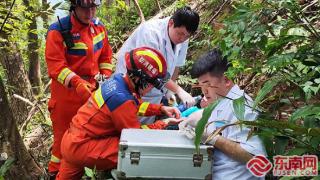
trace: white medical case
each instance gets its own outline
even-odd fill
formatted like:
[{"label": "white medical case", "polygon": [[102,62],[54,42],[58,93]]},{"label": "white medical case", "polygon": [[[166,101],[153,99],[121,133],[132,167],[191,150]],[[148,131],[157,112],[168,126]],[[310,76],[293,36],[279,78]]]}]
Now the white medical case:
[{"label": "white medical case", "polygon": [[134,129],[124,129],[122,132],[119,145],[118,164],[116,172],[117,179],[211,179],[212,149],[211,147],[203,145],[200,146],[200,154],[197,154],[195,149],[194,142],[175,130],[156,130]]}]

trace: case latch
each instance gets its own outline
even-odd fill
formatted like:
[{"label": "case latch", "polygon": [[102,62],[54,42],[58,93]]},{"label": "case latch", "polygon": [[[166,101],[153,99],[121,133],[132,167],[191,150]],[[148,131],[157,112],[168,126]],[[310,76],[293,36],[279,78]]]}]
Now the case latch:
[{"label": "case latch", "polygon": [[201,154],[196,153],[194,154],[193,155],[193,161],[194,167],[201,167],[201,165],[203,161],[203,155]]},{"label": "case latch", "polygon": [[128,148],[128,146],[126,142],[127,141],[122,141],[119,143],[119,147],[120,153],[121,158],[125,158],[125,152]]},{"label": "case latch", "polygon": [[140,152],[130,152],[130,156],[131,164],[133,164],[138,165],[140,160]]},{"label": "case latch", "polygon": [[208,147],[207,150],[208,157],[208,161],[211,161],[213,157],[214,149],[214,147],[212,146],[210,147]]}]

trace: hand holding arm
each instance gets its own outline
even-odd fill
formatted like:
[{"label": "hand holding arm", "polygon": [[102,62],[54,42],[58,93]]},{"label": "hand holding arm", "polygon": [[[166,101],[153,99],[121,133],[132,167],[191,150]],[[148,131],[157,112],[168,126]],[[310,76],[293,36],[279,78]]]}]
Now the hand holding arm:
[{"label": "hand holding arm", "polygon": [[184,106],[188,108],[192,107],[196,103],[194,98],[192,96],[179,86],[179,87],[176,92],[179,98],[184,105]]},{"label": "hand holding arm", "polygon": [[179,131],[190,139],[194,139],[195,135],[195,131],[194,130],[197,125],[198,121],[200,120],[202,116],[203,110],[200,110],[193,113],[182,121],[179,125]]},{"label": "hand holding arm", "polygon": [[161,120],[166,123],[168,125],[176,125],[180,123],[180,122],[184,120],[182,119],[171,118],[168,118]]},{"label": "hand holding arm", "polygon": [[176,104],[176,97],[174,93],[170,90],[168,90],[165,95],[165,97],[167,100],[169,104],[169,105],[174,104]]},{"label": "hand holding arm", "polygon": [[178,95],[179,98],[184,105],[185,106],[188,108],[194,105],[195,104],[195,100],[194,99],[190,94],[185,91],[177,84],[171,79],[166,83],[165,87]]},{"label": "hand holding arm", "polygon": [[176,107],[162,106],[161,105],[161,109],[160,107],[161,112],[165,114],[166,115],[171,118],[174,117],[178,119],[180,118],[180,114],[178,109]]}]

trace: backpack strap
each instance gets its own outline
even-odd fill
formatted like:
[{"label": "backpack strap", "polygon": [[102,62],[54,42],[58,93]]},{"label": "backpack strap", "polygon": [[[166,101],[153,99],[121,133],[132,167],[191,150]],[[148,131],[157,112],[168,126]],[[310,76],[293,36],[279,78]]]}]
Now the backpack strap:
[{"label": "backpack strap", "polygon": [[59,16],[57,16],[59,25],[60,26],[59,31],[61,34],[66,45],[68,49],[70,49],[75,46],[73,40],[73,38],[71,32],[72,25],[71,22],[71,16],[67,17],[67,23],[61,23]]}]

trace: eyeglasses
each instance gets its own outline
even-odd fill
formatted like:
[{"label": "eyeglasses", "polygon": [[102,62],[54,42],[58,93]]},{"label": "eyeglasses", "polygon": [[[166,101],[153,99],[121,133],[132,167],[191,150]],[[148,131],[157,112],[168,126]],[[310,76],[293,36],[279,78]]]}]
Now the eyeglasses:
[{"label": "eyeglasses", "polygon": [[206,84],[202,85],[198,84],[194,84],[190,86],[192,86],[192,88],[219,88],[217,86],[209,85]]}]

